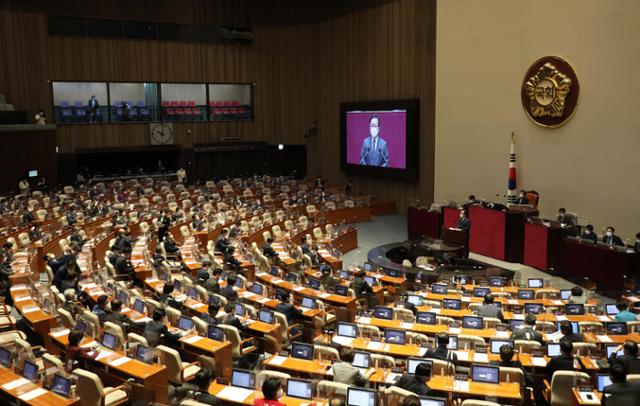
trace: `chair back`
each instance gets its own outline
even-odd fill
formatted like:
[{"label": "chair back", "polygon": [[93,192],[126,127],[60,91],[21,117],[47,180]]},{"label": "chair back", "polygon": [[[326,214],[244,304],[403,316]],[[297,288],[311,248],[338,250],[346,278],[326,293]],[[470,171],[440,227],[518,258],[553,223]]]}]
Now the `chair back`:
[{"label": "chair back", "polygon": [[329,399],[336,395],[346,397],[348,391],[349,385],[332,381],[324,380],[320,380],[316,386],[317,391],[322,399],[323,398]]},{"label": "chair back", "polygon": [[72,328],[75,326],[76,322],[73,317],[71,313],[66,310],[62,308],[58,308],[58,313],[65,327]]},{"label": "chair back", "polygon": [[98,376],[91,372],[79,368],[72,371],[77,377],[77,392],[80,399],[80,403],[84,406],[101,406],[103,402],[104,392],[102,382]]},{"label": "chair back", "polygon": [[590,382],[590,378],[588,374],[580,372],[568,371],[556,371],[553,375],[551,382],[551,386],[550,403],[555,406],[569,406],[573,405],[573,397],[572,388],[582,384],[587,384]]},{"label": "chair back", "polygon": [[125,336],[122,327],[112,322],[105,322],[103,326],[105,332],[108,332],[116,336],[118,340],[117,347],[118,349],[122,347],[124,345],[125,341]]},{"label": "chair back", "polygon": [[279,379],[282,383],[283,387],[286,387],[286,381],[291,378],[291,375],[281,372],[269,370],[263,370],[258,372],[256,378],[256,388],[261,388],[264,381],[269,378],[275,378]]},{"label": "chair back", "polygon": [[224,331],[225,337],[231,344],[232,354],[235,359],[240,358],[242,354],[241,351],[240,344],[241,340],[240,335],[237,328],[233,326],[225,324],[218,324],[218,326]]},{"label": "chair back", "polygon": [[164,345],[160,345],[156,347],[159,353],[160,359],[162,364],[167,368],[168,380],[174,383],[180,384],[183,382],[181,373],[182,369],[182,363],[180,355],[177,351]]}]

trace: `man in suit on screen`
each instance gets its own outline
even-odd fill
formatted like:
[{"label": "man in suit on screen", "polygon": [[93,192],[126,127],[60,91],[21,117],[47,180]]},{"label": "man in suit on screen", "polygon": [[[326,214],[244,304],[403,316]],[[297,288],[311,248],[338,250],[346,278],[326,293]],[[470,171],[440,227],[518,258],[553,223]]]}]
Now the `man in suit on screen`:
[{"label": "man in suit on screen", "polygon": [[370,136],[365,139],[362,146],[361,153],[360,164],[364,165],[385,167],[389,167],[389,160],[387,142],[380,137],[379,138],[380,122],[378,116],[372,115],[369,121],[369,126]]}]

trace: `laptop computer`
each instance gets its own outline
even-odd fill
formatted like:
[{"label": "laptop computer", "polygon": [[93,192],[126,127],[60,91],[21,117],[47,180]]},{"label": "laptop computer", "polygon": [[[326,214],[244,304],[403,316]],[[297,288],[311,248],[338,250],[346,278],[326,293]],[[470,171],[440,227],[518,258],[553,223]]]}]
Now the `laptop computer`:
[{"label": "laptop computer", "polygon": [[140,344],[138,344],[136,348],[135,357],[138,360],[148,364],[152,364],[153,363],[154,355],[154,349]]},{"label": "laptop computer", "polygon": [[72,384],[71,380],[59,374],[55,374],[52,382],[51,391],[56,394],[64,398],[69,398]]},{"label": "laptop computer", "polygon": [[603,392],[604,388],[605,387],[612,384],[611,377],[607,374],[597,374],[596,376],[597,386],[597,390],[601,393]]},{"label": "laptop computer", "polygon": [[441,295],[447,294],[448,290],[448,286],[443,284],[435,284],[431,285],[431,293],[436,294],[443,294]]},{"label": "laptop computer", "polygon": [[500,349],[503,345],[507,345],[513,348],[514,348],[514,340],[490,339],[490,350],[492,354],[498,354],[500,353]]},{"label": "laptop computer", "polygon": [[364,370],[369,368],[370,366],[371,354],[367,352],[356,351],[355,353],[354,351],[354,358],[352,364],[352,366],[359,368]]},{"label": "laptop computer", "polygon": [[461,300],[457,299],[449,299],[445,298],[444,300],[443,298],[443,306],[445,309],[452,310],[461,310],[462,303]]},{"label": "laptop computer", "polygon": [[355,338],[357,335],[357,325],[352,323],[340,322],[338,322],[337,327],[337,335],[346,337]]},{"label": "laptop computer", "polygon": [[[570,322],[572,326],[572,330],[573,334],[578,334],[579,330],[579,323],[577,322]],[[561,324],[563,322],[559,321],[557,323],[556,321],[557,330],[560,330]]]},{"label": "laptop computer", "polygon": [[616,304],[606,304],[605,307],[605,313],[610,316],[614,316],[620,312],[616,306]]},{"label": "laptop computer", "polygon": [[376,306],[374,310],[373,317],[386,320],[392,320],[393,318],[393,308],[382,306]]},{"label": "laptop computer", "polygon": [[535,297],[535,290],[521,289],[519,290],[518,291],[518,299],[521,300],[533,300]]},{"label": "laptop computer", "polygon": [[192,329],[194,324],[192,319],[190,317],[184,316],[180,316],[179,320],[178,321],[178,328],[182,330],[190,330]]},{"label": "laptop computer", "polygon": [[523,328],[525,324],[524,321],[525,320],[519,320],[511,319],[513,320],[509,320],[509,329],[512,331]]},{"label": "laptop computer", "polygon": [[9,368],[9,367],[11,363],[12,353],[8,349],[4,347],[0,347],[0,365],[4,366],[5,368]]},{"label": "laptop computer", "polygon": [[407,302],[412,304],[415,306],[422,306],[423,302],[423,297],[419,295],[417,295],[409,294],[407,297]]},{"label": "laptop computer", "polygon": [[561,290],[560,291],[560,299],[563,300],[568,300],[571,295],[571,289],[563,289]]},{"label": "laptop computer", "polygon": [[249,371],[241,370],[237,369],[233,369],[230,383],[232,387],[233,386],[240,387],[252,390],[255,389],[255,374]]},{"label": "laptop computer", "polygon": [[193,299],[197,299],[198,297],[198,293],[195,287],[189,287],[188,291],[187,292],[187,296],[193,298]]},{"label": "laptop computer", "polygon": [[207,331],[207,337],[213,340],[222,342],[226,340],[225,339],[224,330],[219,327],[215,326],[209,325]]},{"label": "laptop computer", "polygon": [[303,297],[302,299],[301,306],[302,308],[309,309],[315,309],[316,307],[316,301],[314,298],[308,297]]},{"label": "laptop computer", "polygon": [[628,333],[628,327],[626,322],[607,322],[606,325],[607,335],[627,335]]},{"label": "laptop computer", "polygon": [[501,287],[505,286],[505,279],[501,277],[493,277],[489,278],[489,286],[494,287]]},{"label": "laptop computer", "polygon": [[113,334],[105,331],[103,337],[101,345],[114,351],[117,350],[118,346],[118,340],[117,336]]},{"label": "laptop computer", "polygon": [[213,294],[210,294],[208,300],[208,304],[209,306],[213,305],[220,306],[220,297],[217,296]]},{"label": "laptop computer", "polygon": [[376,406],[377,402],[376,395],[376,391],[374,390],[353,387],[349,387],[347,394],[347,406]]},{"label": "laptop computer", "polygon": [[38,368],[37,364],[27,360],[25,360],[24,363],[22,372],[22,376],[26,379],[33,382],[37,381],[38,373],[39,368]]},{"label": "laptop computer", "polygon": [[237,303],[236,303],[234,307],[234,310],[236,315],[241,317],[245,315],[245,308],[243,304]]},{"label": "laptop computer", "polygon": [[490,288],[486,287],[475,287],[473,290],[473,297],[484,297],[488,294],[490,293]]},{"label": "laptop computer", "polygon": [[372,263],[368,262],[364,262],[363,266],[363,270],[365,270],[365,272],[370,272],[374,269],[374,265]]},{"label": "laptop computer", "polygon": [[420,324],[435,325],[437,320],[437,315],[432,312],[420,311],[416,313],[416,323]]},{"label": "laptop computer", "polygon": [[86,334],[88,326],[88,325],[85,321],[78,319],[76,323],[76,324],[75,328],[80,331],[84,334]]},{"label": "laptop computer", "polygon": [[180,292],[182,288],[182,284],[180,280],[175,280],[174,283],[174,291],[179,292]]},{"label": "laptop computer", "polygon": [[584,315],[585,313],[585,309],[583,304],[566,304],[565,307],[565,314],[568,315]]},{"label": "laptop computer", "polygon": [[312,344],[308,344],[297,342],[293,342],[291,349],[291,357],[300,359],[309,360],[313,360],[314,351],[314,347]]},{"label": "laptop computer", "polygon": [[320,290],[321,284],[321,283],[319,280],[310,278],[308,281],[309,285],[310,288],[316,290]]},{"label": "laptop computer", "polygon": [[377,284],[377,280],[373,277],[369,276],[365,276],[364,278],[365,282],[366,282],[371,286],[376,286]]},{"label": "laptop computer", "polygon": [[525,314],[529,313],[534,314],[539,314],[543,312],[543,305],[538,303],[525,303],[524,306],[524,312]]},{"label": "laptop computer", "polygon": [[557,356],[561,354],[560,348],[560,344],[558,343],[547,343],[546,350],[547,355],[548,357],[552,357]]},{"label": "laptop computer", "polygon": [[264,290],[264,286],[262,284],[258,283],[254,283],[251,287],[251,292],[252,292],[259,295],[263,295]]},{"label": "laptop computer", "polygon": [[527,287],[530,288],[541,288],[544,286],[544,282],[543,278],[529,278],[527,281]]},{"label": "laptop computer", "polygon": [[344,296],[348,296],[348,287],[346,286],[337,285],[336,287],[335,285],[335,293],[338,295]]},{"label": "laptop computer", "polygon": [[617,356],[620,356],[624,355],[624,350],[616,351],[619,346],[619,344],[605,344],[605,348],[606,354],[607,359],[611,358],[611,357],[615,352]]},{"label": "laptop computer", "polygon": [[488,366],[480,365],[472,365],[471,370],[471,380],[476,382],[480,382],[498,384],[499,382],[499,367]]},{"label": "laptop computer", "polygon": [[350,279],[351,275],[349,271],[344,270],[340,270],[338,273],[338,276],[339,278],[347,280]]},{"label": "laptop computer", "polygon": [[390,343],[404,345],[406,341],[406,332],[402,330],[389,329],[385,329],[384,334],[384,338],[386,343]]},{"label": "laptop computer", "polygon": [[128,295],[125,290],[120,290],[118,294],[118,301],[119,299],[122,303],[122,304],[126,306],[128,302]]},{"label": "laptop computer", "polygon": [[295,273],[291,272],[289,272],[286,277],[285,280],[291,283],[296,284],[298,281],[298,277]]},{"label": "laptop computer", "polygon": [[426,363],[430,365],[432,367],[433,362],[430,360],[426,360],[422,358],[416,358],[408,357],[406,365],[408,374],[415,374],[415,370],[417,366],[421,363]]},{"label": "laptop computer", "polygon": [[143,300],[136,298],[134,302],[133,309],[137,312],[143,314],[145,314],[145,303]]},{"label": "laptop computer", "polygon": [[446,406],[447,402],[447,398],[429,397],[419,397],[420,402],[420,406]]},{"label": "laptop computer", "polygon": [[463,328],[474,329],[482,329],[483,327],[483,319],[482,317],[474,316],[463,316],[462,322],[462,326]]},{"label": "laptop computer", "polygon": [[287,381],[286,391],[286,395],[290,397],[311,400],[313,393],[313,383],[310,381],[289,378]]},{"label": "laptop computer", "polygon": [[385,269],[388,276],[397,278],[401,276],[401,272],[395,269],[392,269],[389,268]]},{"label": "laptop computer", "polygon": [[273,324],[274,318],[274,312],[270,310],[261,309],[259,312],[258,316],[258,320],[267,324]]}]

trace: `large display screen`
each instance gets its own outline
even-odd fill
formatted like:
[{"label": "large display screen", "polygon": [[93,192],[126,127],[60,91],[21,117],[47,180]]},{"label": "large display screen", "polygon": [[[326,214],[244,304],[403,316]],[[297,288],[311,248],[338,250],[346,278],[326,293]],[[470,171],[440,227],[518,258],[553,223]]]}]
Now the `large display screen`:
[{"label": "large display screen", "polygon": [[391,100],[353,103],[342,103],[341,108],[342,132],[342,166],[345,172],[354,174],[394,176],[414,179],[417,173],[418,120],[419,100]]}]

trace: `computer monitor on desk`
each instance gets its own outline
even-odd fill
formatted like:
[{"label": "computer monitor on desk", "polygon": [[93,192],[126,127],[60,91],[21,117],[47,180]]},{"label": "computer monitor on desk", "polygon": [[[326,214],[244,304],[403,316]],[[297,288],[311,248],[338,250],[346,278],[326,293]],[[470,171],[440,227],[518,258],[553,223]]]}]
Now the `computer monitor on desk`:
[{"label": "computer monitor on desk", "polygon": [[310,344],[301,343],[297,342],[293,342],[291,350],[291,357],[306,360],[312,360],[314,355],[314,346]]},{"label": "computer monitor on desk", "polygon": [[258,317],[259,321],[263,322],[267,324],[273,324],[274,320],[274,312],[270,310],[260,309]]},{"label": "computer monitor on desk", "polygon": [[482,382],[486,383],[499,384],[499,367],[486,366],[482,365],[472,365],[471,375],[471,379],[476,382]]},{"label": "computer monitor on desk", "polygon": [[349,387],[347,394],[347,406],[376,406],[376,391],[374,390],[358,388],[353,387]]},{"label": "computer monitor on desk", "polygon": [[71,388],[72,384],[71,380],[59,374],[55,374],[52,382],[51,391],[64,398],[69,398],[71,392]]},{"label": "computer monitor on desk", "polygon": [[311,400],[313,393],[313,382],[309,381],[289,378],[287,381],[286,394],[287,396],[292,397],[303,399]]},{"label": "computer monitor on desk", "polygon": [[355,338],[357,335],[357,325],[353,323],[339,322],[338,321],[337,328],[337,335],[346,337]]},{"label": "computer monitor on desk", "polygon": [[253,390],[255,387],[255,374],[251,372],[237,369],[232,369],[231,384],[233,386],[240,387]]},{"label": "computer monitor on desk", "polygon": [[376,306],[374,310],[373,317],[386,320],[392,320],[393,318],[393,308],[388,307],[384,306]]},{"label": "computer monitor on desk", "polygon": [[390,329],[385,329],[384,334],[385,341],[386,343],[390,343],[404,345],[406,341],[406,332],[402,330]]}]

